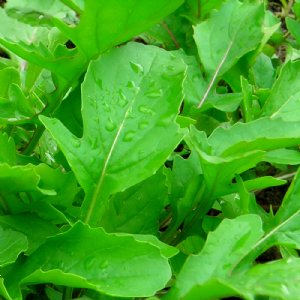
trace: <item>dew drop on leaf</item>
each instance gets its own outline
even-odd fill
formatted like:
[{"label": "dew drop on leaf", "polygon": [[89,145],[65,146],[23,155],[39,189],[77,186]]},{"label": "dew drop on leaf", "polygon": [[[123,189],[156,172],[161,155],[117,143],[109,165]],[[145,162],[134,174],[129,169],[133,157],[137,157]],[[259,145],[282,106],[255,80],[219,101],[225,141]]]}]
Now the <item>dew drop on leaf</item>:
[{"label": "dew drop on leaf", "polygon": [[129,131],[124,135],[123,140],[124,142],[128,142],[132,141],[136,133],[135,131]]},{"label": "dew drop on leaf", "polygon": [[119,96],[118,103],[123,109],[128,103],[127,99],[123,92],[120,90],[119,92]]},{"label": "dew drop on leaf", "polygon": [[81,144],[80,142],[81,141],[77,139],[73,139],[72,144],[75,148],[79,148]]},{"label": "dew drop on leaf", "polygon": [[133,63],[135,62],[130,62],[130,65],[133,71],[138,74],[141,73],[145,72],[144,71],[143,66],[139,64]]},{"label": "dew drop on leaf", "polygon": [[147,126],[148,128],[149,122],[147,121],[142,121],[138,124],[138,128],[141,129],[141,130],[146,128]]},{"label": "dew drop on leaf", "polygon": [[162,89],[158,89],[154,90],[150,90],[145,93],[145,97],[146,96],[150,98],[160,98],[163,94],[163,93]]},{"label": "dew drop on leaf", "polygon": [[95,257],[87,257],[84,261],[84,269],[85,267],[86,271],[90,271],[91,269],[95,267],[96,261]]},{"label": "dew drop on leaf", "polygon": [[105,126],[106,130],[110,131],[111,132],[116,129],[116,125],[111,119],[109,120],[108,121]]},{"label": "dew drop on leaf", "polygon": [[139,106],[138,111],[144,114],[150,115],[154,115],[154,111],[150,108],[144,105],[140,105],[142,106]]}]

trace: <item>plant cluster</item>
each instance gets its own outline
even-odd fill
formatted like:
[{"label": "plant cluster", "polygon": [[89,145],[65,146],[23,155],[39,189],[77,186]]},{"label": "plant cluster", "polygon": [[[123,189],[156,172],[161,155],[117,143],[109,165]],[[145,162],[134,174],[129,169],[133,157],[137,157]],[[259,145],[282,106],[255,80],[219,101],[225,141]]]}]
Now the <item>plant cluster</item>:
[{"label": "plant cluster", "polygon": [[258,0],[128,0],[124,1],[106,0],[8,0],[0,2],[0,290],[0,299],[10,300],[35,299],[65,300],[154,299],[170,300],[219,299],[230,297],[241,299],[300,299],[300,174],[298,169],[300,159],[300,0],[273,2]]}]

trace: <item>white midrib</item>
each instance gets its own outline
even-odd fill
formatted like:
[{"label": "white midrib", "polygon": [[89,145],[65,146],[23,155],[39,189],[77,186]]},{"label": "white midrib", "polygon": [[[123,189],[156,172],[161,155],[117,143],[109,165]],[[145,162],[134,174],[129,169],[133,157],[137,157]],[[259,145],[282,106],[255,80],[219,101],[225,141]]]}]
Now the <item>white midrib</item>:
[{"label": "white midrib", "polygon": [[222,59],[217,67],[209,84],[204,95],[203,96],[197,107],[198,108],[200,108],[203,104],[207,98],[217,78],[220,71],[226,60],[233,45],[233,40],[231,40],[226,50]]},{"label": "white midrib", "polygon": [[118,141],[128,115],[132,108],[132,105],[130,105],[127,110],[122,121],[116,134],[112,144],[108,153],[105,159],[101,173],[94,192],[92,198],[91,202],[89,206],[88,211],[85,218],[85,223],[89,223],[94,210],[97,203],[97,200],[103,184],[106,173],[107,168],[111,157],[115,147]]}]

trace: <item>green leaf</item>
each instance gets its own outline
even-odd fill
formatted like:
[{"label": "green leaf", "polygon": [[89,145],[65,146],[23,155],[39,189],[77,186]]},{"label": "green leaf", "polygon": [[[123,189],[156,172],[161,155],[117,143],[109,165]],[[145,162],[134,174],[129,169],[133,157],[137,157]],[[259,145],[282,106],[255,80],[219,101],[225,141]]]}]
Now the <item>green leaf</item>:
[{"label": "green leaf", "polygon": [[247,272],[234,278],[234,284],[247,299],[254,299],[254,295],[274,297],[278,299],[293,300],[298,298],[300,293],[300,286],[299,282],[300,278],[299,274],[300,264],[300,258],[289,258],[291,259],[274,261],[270,263],[258,265],[254,267]]},{"label": "green leaf", "polygon": [[286,24],[289,31],[296,40],[299,45],[300,43],[300,31],[299,27],[300,25],[299,21],[297,21],[289,17],[287,17],[286,20]]},{"label": "green leaf", "polygon": [[297,101],[299,97],[298,97],[300,82],[300,61],[296,61],[292,62],[290,61],[284,65],[281,70],[280,73],[262,110],[262,116],[271,116],[277,112],[280,108],[287,104],[294,95],[297,95]]},{"label": "green leaf", "polygon": [[24,235],[28,241],[28,246],[26,249],[26,254],[29,255],[35,250],[42,244],[44,243],[47,237],[52,236],[58,233],[58,228],[53,224],[40,218],[36,214],[30,213],[22,213],[24,214],[6,215],[0,216],[0,221],[1,227],[5,228],[6,230],[10,230],[14,232],[17,232]]},{"label": "green leaf", "polygon": [[265,154],[265,161],[267,161],[271,163],[280,164],[292,165],[296,165],[300,164],[300,155],[299,151],[287,149],[278,149],[276,150],[270,151]]},{"label": "green leaf", "polygon": [[167,193],[166,178],[162,174],[158,173],[157,174],[142,182],[130,188],[123,192],[113,195],[110,199],[110,204],[108,209],[105,213],[101,222],[101,226],[105,228],[106,231],[111,232],[122,232],[140,234],[150,234],[157,235],[159,228],[159,218],[167,201],[168,194]]},{"label": "green leaf", "polygon": [[36,171],[36,167],[30,164],[23,166],[10,166],[6,164],[0,164],[0,188],[1,192],[20,192],[18,191],[29,192],[37,191],[49,195],[54,195],[55,193],[54,189],[47,190],[49,189],[44,189],[39,185],[40,177]]},{"label": "green leaf", "polygon": [[13,263],[17,258],[19,254],[27,250],[28,244],[28,243],[27,239],[25,235],[19,232],[10,229],[4,230],[1,226],[0,228],[0,267]]},{"label": "green leaf", "polygon": [[58,143],[86,194],[86,198],[83,207],[83,218],[91,224],[98,224],[107,204],[107,199],[109,195],[123,190],[151,176],[164,162],[185,134],[185,130],[180,130],[175,121],[182,99],[181,88],[185,70],[184,64],[174,56],[160,49],[133,43],[112,51],[91,64],[82,87],[82,95],[83,137],[79,138],[70,133],[58,120],[44,117],[40,118],[53,137]]},{"label": "green leaf", "polygon": [[289,122],[281,119],[282,118],[259,118],[259,119],[246,123],[237,123],[229,128],[217,128],[211,135],[208,140],[214,150],[214,154],[224,157],[228,157],[232,155],[245,154],[243,153],[258,150],[268,151],[286,147],[295,146],[300,143],[300,133],[299,122],[293,121]]},{"label": "green leaf", "polygon": [[[182,4],[182,0],[169,1],[165,0],[158,0],[150,2],[146,0],[136,1],[135,0],[119,1],[114,0],[108,2],[103,0],[99,1],[87,0],[84,3],[84,10],[80,18],[79,25],[74,28],[71,28],[65,24],[59,21],[55,22],[58,27],[89,59],[113,47],[126,41],[145,30],[156,23],[169,14]],[[92,36],[93,38],[87,39],[86,36]]]},{"label": "green leaf", "polygon": [[216,278],[226,278],[231,269],[235,266],[236,262],[248,251],[263,234],[261,220],[257,215],[244,215],[232,220],[225,219],[214,232],[209,233],[205,245],[199,254],[188,257],[178,277],[174,286],[164,299],[180,299],[196,285],[203,285],[211,279]]},{"label": "green leaf", "polygon": [[260,43],[263,37],[262,30],[262,25],[264,14],[262,4],[254,3],[242,3],[236,0],[231,0],[224,3],[218,12],[213,12],[208,20],[196,26],[194,36],[195,41],[198,48],[198,53],[207,75],[209,83],[199,102],[198,107],[201,107],[218,79],[236,63],[242,56],[256,48]]},{"label": "green leaf", "polygon": [[6,163],[10,165],[14,165],[16,161],[15,145],[13,139],[8,137],[8,135],[4,133],[0,133],[0,150],[1,148],[0,157],[0,164],[2,163]]},{"label": "green leaf", "polygon": [[150,296],[164,287],[171,276],[171,270],[166,258],[161,255],[159,249],[151,244],[137,241],[131,236],[124,236],[116,234],[108,234],[100,228],[93,229],[79,222],[74,225],[69,231],[49,239],[23,262],[19,262],[7,275],[5,279],[6,286],[13,299],[17,300],[22,299],[18,285],[25,285],[35,283],[51,283],[68,286],[93,289],[108,295],[123,297],[143,297]]},{"label": "green leaf", "polygon": [[256,87],[261,88],[271,88],[275,80],[275,77],[276,73],[271,60],[268,56],[262,53],[256,58],[256,59],[251,71],[252,71],[253,77],[254,82]]}]

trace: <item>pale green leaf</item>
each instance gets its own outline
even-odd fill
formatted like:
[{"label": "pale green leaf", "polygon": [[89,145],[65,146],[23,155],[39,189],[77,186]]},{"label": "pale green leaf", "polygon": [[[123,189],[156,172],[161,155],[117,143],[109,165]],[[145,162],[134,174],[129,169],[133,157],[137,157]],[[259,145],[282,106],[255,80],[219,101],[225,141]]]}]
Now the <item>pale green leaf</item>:
[{"label": "pale green leaf", "polygon": [[198,107],[201,107],[218,79],[227,71],[244,55],[257,47],[260,43],[263,37],[262,30],[262,26],[264,14],[263,9],[263,5],[256,3],[242,3],[237,0],[231,0],[224,3],[219,11],[213,11],[208,20],[199,24],[195,28],[194,38],[198,49],[199,56],[207,74],[209,83],[199,102]]},{"label": "pale green leaf", "polygon": [[83,207],[83,215],[85,220],[94,224],[99,222],[107,204],[107,197],[111,194],[121,191],[147,178],[157,171],[186,133],[175,122],[182,99],[182,83],[184,76],[185,66],[178,58],[158,48],[133,43],[118,49],[114,50],[91,64],[82,87],[82,95],[83,137],[79,138],[70,133],[58,120],[42,117],[41,120],[62,149],[79,182],[86,192],[86,197]]}]

